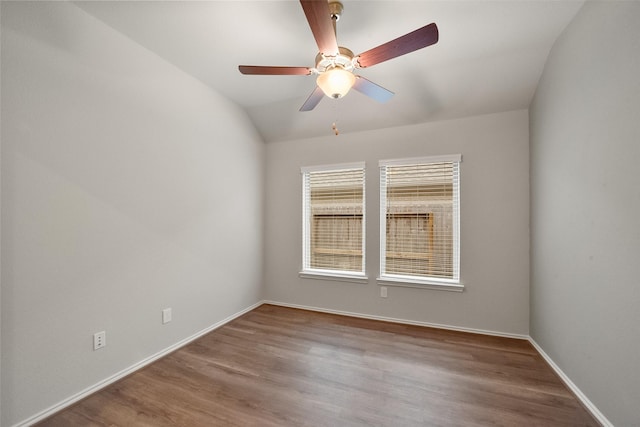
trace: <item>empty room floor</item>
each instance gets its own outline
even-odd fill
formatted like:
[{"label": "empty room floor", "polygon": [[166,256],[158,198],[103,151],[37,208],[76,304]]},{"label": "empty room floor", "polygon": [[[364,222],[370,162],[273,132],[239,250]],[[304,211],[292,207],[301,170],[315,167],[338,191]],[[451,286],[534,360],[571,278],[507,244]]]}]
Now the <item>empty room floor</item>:
[{"label": "empty room floor", "polygon": [[199,339],[41,422],[39,426],[393,426],[597,426],[596,422],[527,341],[361,319],[269,305],[263,305]]}]

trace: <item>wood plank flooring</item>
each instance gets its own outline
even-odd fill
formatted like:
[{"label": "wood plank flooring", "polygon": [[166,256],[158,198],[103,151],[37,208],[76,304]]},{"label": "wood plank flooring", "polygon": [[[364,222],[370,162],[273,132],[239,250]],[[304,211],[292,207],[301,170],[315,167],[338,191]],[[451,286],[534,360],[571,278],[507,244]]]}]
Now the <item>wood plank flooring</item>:
[{"label": "wood plank flooring", "polygon": [[268,305],[263,305],[160,360],[41,422],[40,426],[333,426],[599,426],[529,343],[525,341],[353,318]]}]

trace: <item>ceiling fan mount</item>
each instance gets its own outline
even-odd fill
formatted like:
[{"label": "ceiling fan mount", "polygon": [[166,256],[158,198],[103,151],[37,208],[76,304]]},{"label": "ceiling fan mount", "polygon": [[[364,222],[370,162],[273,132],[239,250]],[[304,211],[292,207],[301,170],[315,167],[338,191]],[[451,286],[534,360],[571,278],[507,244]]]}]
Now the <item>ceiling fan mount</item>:
[{"label": "ceiling fan mount", "polygon": [[325,95],[335,99],[343,97],[352,88],[380,102],[385,102],[393,96],[392,92],[352,72],[356,69],[365,68],[437,43],[439,36],[436,24],[432,23],[360,54],[355,56],[352,51],[337,44],[336,25],[343,11],[343,4],[337,0],[300,0],[303,9],[319,50],[315,60],[315,67],[263,66],[240,65],[239,70],[242,74],[257,75],[318,75],[316,88],[302,106],[300,111],[311,111]]},{"label": "ceiling fan mount", "polygon": [[329,0],[328,4],[329,6],[329,10],[330,16],[331,18],[334,22],[339,20],[344,8],[343,9],[343,5],[340,1],[334,0]]}]

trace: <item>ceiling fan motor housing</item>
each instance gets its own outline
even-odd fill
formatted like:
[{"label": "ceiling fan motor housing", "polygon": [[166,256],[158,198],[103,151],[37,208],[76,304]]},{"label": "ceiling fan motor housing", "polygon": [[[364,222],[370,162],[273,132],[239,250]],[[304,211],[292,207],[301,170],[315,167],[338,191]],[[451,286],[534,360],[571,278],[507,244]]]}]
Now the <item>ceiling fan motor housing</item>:
[{"label": "ceiling fan motor housing", "polygon": [[316,64],[315,68],[318,74],[320,74],[330,69],[338,67],[351,72],[355,68],[354,55],[352,51],[344,47],[339,47],[339,54],[335,56],[326,56],[321,53],[318,53],[315,60]]}]

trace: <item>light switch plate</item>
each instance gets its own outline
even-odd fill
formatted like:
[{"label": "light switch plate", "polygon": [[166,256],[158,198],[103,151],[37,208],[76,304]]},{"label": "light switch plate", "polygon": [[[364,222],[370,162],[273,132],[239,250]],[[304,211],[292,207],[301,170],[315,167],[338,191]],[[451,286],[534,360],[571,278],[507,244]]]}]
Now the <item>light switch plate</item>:
[{"label": "light switch plate", "polygon": [[162,323],[165,324],[171,322],[172,318],[172,310],[171,308],[167,308],[162,310]]}]

